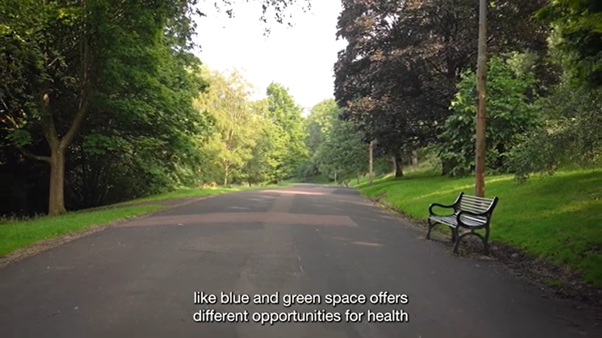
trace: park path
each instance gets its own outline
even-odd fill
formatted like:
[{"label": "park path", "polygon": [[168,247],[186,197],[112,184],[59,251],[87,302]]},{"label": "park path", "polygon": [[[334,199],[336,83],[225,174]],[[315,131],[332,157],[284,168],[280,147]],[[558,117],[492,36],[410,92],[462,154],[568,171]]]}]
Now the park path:
[{"label": "park path", "polygon": [[[449,254],[449,248],[423,239],[424,233],[367,201],[352,189],[314,185],[296,185],[291,188],[251,191],[215,196],[164,210],[147,217],[116,225],[0,269],[0,332],[2,337],[150,337],[269,338],[273,337],[376,338],[400,337],[419,338],[602,337],[602,331],[593,318],[561,301],[546,298],[542,291],[513,277],[501,266],[495,262],[456,257]],[[316,295],[304,300],[322,304],[296,304],[286,308],[281,304],[253,304],[231,305],[219,303],[220,292],[251,295],[274,295],[277,291],[281,302],[284,295]],[[243,320],[247,310],[249,323],[195,323],[193,314],[200,311],[208,318],[212,312],[234,312],[232,319]],[[292,311],[315,321],[307,323],[293,322],[261,325],[253,322],[253,315],[268,319],[278,314],[287,321]],[[325,303],[334,295],[366,295],[366,304],[333,306]],[[198,301],[212,302],[208,294],[218,294],[217,304],[195,305],[195,292],[199,292]],[[385,299],[397,304],[371,304],[369,298],[374,293],[377,301]],[[345,312],[354,313],[347,320]]]}]

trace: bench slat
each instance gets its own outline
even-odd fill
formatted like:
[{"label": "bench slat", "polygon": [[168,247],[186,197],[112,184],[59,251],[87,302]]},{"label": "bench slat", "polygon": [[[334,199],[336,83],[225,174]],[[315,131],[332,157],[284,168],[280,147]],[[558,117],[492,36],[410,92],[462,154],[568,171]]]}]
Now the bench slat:
[{"label": "bench slat", "polygon": [[463,195],[462,198],[469,201],[482,202],[488,203],[492,203],[494,200],[494,198],[476,197],[478,196],[468,195]]},{"label": "bench slat", "polygon": [[475,213],[481,213],[485,212],[490,209],[493,203],[493,200],[488,202],[483,200],[471,200],[464,196],[463,195],[459,203],[459,209]]},{"label": "bench slat", "polygon": [[475,213],[480,213],[484,212],[489,208],[485,208],[468,205],[463,205],[461,204],[459,209]]}]

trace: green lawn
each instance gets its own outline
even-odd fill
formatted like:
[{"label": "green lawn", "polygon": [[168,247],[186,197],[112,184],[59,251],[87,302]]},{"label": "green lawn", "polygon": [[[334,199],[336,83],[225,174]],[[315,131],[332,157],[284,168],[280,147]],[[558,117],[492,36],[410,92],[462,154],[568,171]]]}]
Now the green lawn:
[{"label": "green lawn", "polygon": [[[560,172],[550,177],[534,177],[524,185],[517,184],[510,175],[489,177],[486,181],[485,192],[488,197],[498,196],[500,201],[493,215],[491,240],[510,244],[559,264],[583,271],[585,281],[597,285],[602,285],[602,170],[583,170],[582,171]],[[380,178],[369,188],[365,182],[358,186],[359,190],[372,197],[384,194],[384,199],[412,217],[424,219],[428,216],[428,205],[433,202],[452,204],[459,192],[474,193],[474,178],[453,179],[422,172],[414,172],[401,179]]]},{"label": "green lawn", "polygon": [[94,225],[104,225],[119,220],[138,216],[164,207],[159,205],[146,205],[121,208],[114,208],[97,211],[88,211],[72,212],[64,215],[53,217],[42,217],[35,219],[24,221],[13,221],[6,223],[0,224],[0,255],[5,255],[17,249],[25,247],[41,240],[51,239],[69,233],[79,231]]}]

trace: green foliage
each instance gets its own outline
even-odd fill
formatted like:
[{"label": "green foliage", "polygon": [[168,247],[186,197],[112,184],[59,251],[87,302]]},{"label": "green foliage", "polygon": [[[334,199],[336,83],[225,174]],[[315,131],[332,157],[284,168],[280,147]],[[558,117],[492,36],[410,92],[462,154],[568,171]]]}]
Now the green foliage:
[{"label": "green foliage", "polygon": [[602,31],[602,4],[597,0],[554,0],[546,7],[537,12],[537,17],[550,23],[554,30],[551,37],[552,47],[561,53],[568,70],[576,79],[593,87],[599,87],[602,83],[602,51],[601,47]]},{"label": "green foliage", "polygon": [[[92,0],[84,2],[57,1],[49,2],[11,0],[0,6],[2,25],[0,36],[0,108],[0,143],[4,146],[11,144],[22,148],[23,152],[47,155],[47,148],[65,147],[66,160],[65,187],[67,208],[80,208],[109,203],[172,189],[183,184],[189,184],[199,162],[200,154],[197,144],[197,136],[202,137],[210,122],[192,108],[192,99],[204,85],[197,72],[199,61],[190,53],[189,36],[193,27],[185,22],[190,15],[189,2],[179,0],[127,2],[115,0]],[[45,183],[31,188],[30,199],[48,198]],[[24,181],[39,180],[40,169],[31,167],[21,174]],[[14,168],[22,162],[19,156],[9,155],[5,168]],[[73,121],[82,120],[81,125]]]},{"label": "green foliage", "polygon": [[282,180],[292,177],[296,170],[309,156],[308,151],[304,142],[305,134],[303,129],[302,108],[296,104],[293,98],[289,93],[287,88],[277,83],[271,83],[268,87],[266,92],[267,96],[268,112],[268,117],[273,120],[275,124],[281,131],[282,139],[280,143],[286,147],[287,151],[280,151],[281,156],[278,160],[277,175],[276,180]]},{"label": "green foliage", "polygon": [[333,99],[327,99],[317,104],[312,108],[311,113],[307,118],[305,123],[306,137],[305,141],[311,153],[311,158],[301,166],[299,174],[304,178],[315,177],[321,174],[333,179],[342,180],[346,177],[354,177],[367,171],[368,147],[362,140],[362,136],[351,122],[340,119],[341,110]]},{"label": "green foliage", "polygon": [[203,183],[217,183],[225,185],[232,183],[262,184],[268,182],[278,182],[294,174],[299,162],[306,156],[307,151],[302,141],[304,134],[301,123],[301,110],[285,88],[277,84],[271,84],[268,88],[268,97],[257,102],[250,99],[255,89],[236,71],[222,73],[205,68],[203,73],[209,84],[208,91],[201,94],[195,104],[198,114],[209,116],[212,123],[211,131],[199,146],[202,156],[202,166],[196,178]]},{"label": "green foliage", "polygon": [[520,181],[526,180],[531,173],[546,173],[551,174],[561,167],[600,167],[602,163],[602,137],[599,130],[602,123],[602,90],[583,87],[574,87],[566,83],[559,85],[550,97],[541,98],[536,105],[541,122],[541,126],[529,134],[522,136],[520,146],[515,149],[511,157],[511,167]]},{"label": "green foliage", "polygon": [[31,134],[26,130],[20,129],[18,129],[13,131],[6,136],[7,139],[13,143],[18,147],[22,147],[31,144],[32,140]]},{"label": "green foliage", "polygon": [[[536,83],[531,72],[523,70],[530,67],[523,65],[517,66],[529,58],[510,57],[508,62],[498,57],[492,58],[489,62],[489,79],[487,88],[486,163],[489,168],[498,171],[508,171],[508,158],[509,154],[519,141],[520,136],[534,129],[536,125],[536,119],[535,112],[527,101],[528,90]],[[476,89],[476,75],[472,72],[466,72],[458,85],[458,90],[451,104],[452,114],[446,121],[438,148],[441,160],[447,164],[447,174],[454,176],[461,176],[471,174],[474,170],[475,147]]]}]

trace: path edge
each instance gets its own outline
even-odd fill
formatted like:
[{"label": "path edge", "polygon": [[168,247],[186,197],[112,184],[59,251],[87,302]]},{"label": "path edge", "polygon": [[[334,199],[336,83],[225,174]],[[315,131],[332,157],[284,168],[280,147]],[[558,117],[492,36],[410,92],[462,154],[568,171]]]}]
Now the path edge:
[{"label": "path edge", "polygon": [[[120,219],[104,224],[92,225],[81,230],[67,233],[50,239],[41,240],[30,244],[25,247],[17,249],[9,254],[0,257],[0,269],[4,268],[10,265],[31,257],[35,256],[43,252],[57,247],[70,242],[90,235],[104,230],[110,227],[114,227],[135,220],[147,218],[163,211],[179,207],[217,196],[220,194],[193,198],[176,204],[169,204],[165,205],[161,208],[141,214],[137,216],[131,216]],[[147,202],[139,205],[161,205],[160,203],[170,200]]]}]

